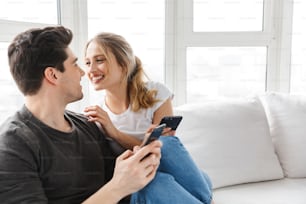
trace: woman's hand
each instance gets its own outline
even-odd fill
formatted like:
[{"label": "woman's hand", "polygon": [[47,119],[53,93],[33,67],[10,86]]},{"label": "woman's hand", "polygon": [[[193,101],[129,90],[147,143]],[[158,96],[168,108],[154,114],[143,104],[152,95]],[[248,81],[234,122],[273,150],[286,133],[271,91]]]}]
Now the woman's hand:
[{"label": "woman's hand", "polygon": [[92,106],[86,107],[84,111],[86,116],[90,119],[87,119],[92,122],[99,122],[102,126],[105,131],[106,131],[107,135],[111,137],[114,137],[119,134],[117,133],[119,132],[118,130],[113,124],[107,112],[103,110],[100,106],[96,105]]},{"label": "woman's hand", "polygon": [[132,149],[135,145],[137,145],[141,144],[141,141],[135,137],[131,135],[126,134],[117,129],[112,122],[107,112],[105,111],[100,107],[96,105],[97,106],[90,106],[84,109],[85,114],[89,119],[89,121],[93,122],[97,122],[101,124],[107,136],[111,137],[112,138],[116,141],[123,147],[128,149]]},{"label": "woman's hand", "polygon": [[[164,128],[164,129],[161,135],[164,136],[173,136],[175,135],[175,131],[168,127]],[[155,124],[153,124],[147,129],[146,134],[146,135],[151,133],[155,127],[159,126]]]},{"label": "woman's hand", "polygon": [[175,135],[175,131],[170,128],[165,128],[162,134],[164,136],[174,136]]}]

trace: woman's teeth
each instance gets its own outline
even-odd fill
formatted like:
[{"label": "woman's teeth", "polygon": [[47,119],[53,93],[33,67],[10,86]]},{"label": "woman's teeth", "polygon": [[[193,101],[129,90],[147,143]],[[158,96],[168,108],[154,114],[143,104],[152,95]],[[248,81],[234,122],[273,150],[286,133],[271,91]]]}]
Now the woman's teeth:
[{"label": "woman's teeth", "polygon": [[104,77],[104,75],[99,75],[101,76],[96,76],[92,77],[92,81],[95,82],[96,82],[103,79]]}]

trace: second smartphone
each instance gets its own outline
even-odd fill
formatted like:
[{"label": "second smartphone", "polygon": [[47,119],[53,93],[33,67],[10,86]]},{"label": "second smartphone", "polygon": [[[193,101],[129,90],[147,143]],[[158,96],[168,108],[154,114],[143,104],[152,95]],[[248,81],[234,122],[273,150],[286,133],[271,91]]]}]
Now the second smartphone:
[{"label": "second smartphone", "polygon": [[173,130],[176,130],[181,121],[183,117],[181,116],[166,116],[164,117],[163,117],[160,123],[161,124],[166,124],[166,127],[170,127],[172,131]]}]

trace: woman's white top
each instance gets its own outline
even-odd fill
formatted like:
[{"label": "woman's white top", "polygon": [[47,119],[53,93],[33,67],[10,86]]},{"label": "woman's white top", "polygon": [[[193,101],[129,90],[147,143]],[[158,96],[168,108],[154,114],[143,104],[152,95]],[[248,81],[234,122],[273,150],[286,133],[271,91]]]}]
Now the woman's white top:
[{"label": "woman's white top", "polygon": [[[132,111],[130,105],[126,111],[120,114],[114,114],[106,105],[104,100],[101,106],[108,114],[115,127],[122,132],[135,137],[141,140],[143,139],[146,132],[152,123],[153,119],[154,112],[168,99],[173,98],[173,94],[163,83],[149,81],[146,84],[148,90],[156,89],[157,91],[156,99],[159,100],[151,107],[146,109],[142,109],[137,112]],[[122,146],[120,151],[117,147],[113,147],[116,151],[116,152],[120,153],[124,150]],[[114,145],[117,146],[119,145]]]}]

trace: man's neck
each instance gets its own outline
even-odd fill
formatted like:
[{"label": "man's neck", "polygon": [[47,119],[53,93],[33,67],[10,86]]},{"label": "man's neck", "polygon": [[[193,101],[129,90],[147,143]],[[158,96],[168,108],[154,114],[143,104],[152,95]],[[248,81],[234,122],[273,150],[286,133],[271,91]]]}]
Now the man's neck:
[{"label": "man's neck", "polygon": [[27,95],[25,104],[28,109],[34,116],[47,125],[51,127],[60,131],[67,132],[71,131],[71,124],[66,120],[64,116],[64,112],[66,107],[66,105],[62,105],[55,99],[51,97],[28,96]]}]

